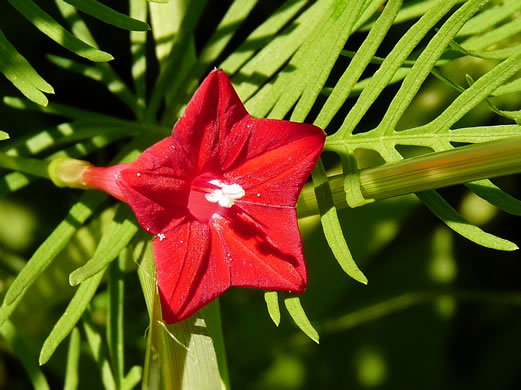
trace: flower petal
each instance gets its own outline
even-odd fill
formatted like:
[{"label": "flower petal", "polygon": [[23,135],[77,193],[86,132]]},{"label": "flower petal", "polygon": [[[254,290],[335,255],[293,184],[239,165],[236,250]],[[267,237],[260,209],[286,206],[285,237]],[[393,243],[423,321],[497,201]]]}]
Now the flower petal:
[{"label": "flower petal", "polygon": [[251,135],[247,146],[248,152],[244,158],[248,160],[268,152],[309,137],[315,140],[316,146],[321,151],[326,136],[324,132],[318,127],[310,124],[293,122],[283,120],[265,119],[253,119],[254,126],[251,129]]},{"label": "flower petal", "polygon": [[256,120],[255,132],[253,133],[248,146],[248,150],[252,150],[251,155],[242,165],[225,173],[224,176],[228,182],[240,184],[246,193],[246,196],[236,203],[245,202],[269,205],[286,206],[295,207],[300,192],[315,164],[321,152],[325,138],[324,133],[315,126],[282,121],[266,120]]},{"label": "flower petal", "polygon": [[212,220],[211,227],[217,232],[230,267],[231,285],[235,286],[298,292],[304,292],[307,282],[307,277],[300,234],[298,228],[295,209],[289,208],[282,208],[278,209],[250,204],[241,207],[247,214],[246,218],[240,211],[230,218],[217,217]]},{"label": "flower petal", "polygon": [[119,188],[136,215],[139,223],[150,233],[157,234],[166,229],[168,225],[188,214],[186,210],[192,177],[190,162],[187,158],[183,150],[172,137],[168,137],[149,148],[136,160],[120,173],[118,181]]},{"label": "flower petal", "polygon": [[213,237],[207,224],[194,220],[185,219],[185,222],[167,231],[159,238],[154,239],[153,246],[164,321],[171,323],[180,321],[188,317],[223,293],[230,285],[229,269],[221,249],[212,245]]},{"label": "flower petal", "polygon": [[183,115],[174,127],[173,136],[185,149],[192,162],[200,172],[209,171],[221,171],[232,164],[242,150],[249,136],[249,131],[243,131],[254,121],[248,114],[225,73],[219,70],[215,70],[208,75],[190,101]]}]

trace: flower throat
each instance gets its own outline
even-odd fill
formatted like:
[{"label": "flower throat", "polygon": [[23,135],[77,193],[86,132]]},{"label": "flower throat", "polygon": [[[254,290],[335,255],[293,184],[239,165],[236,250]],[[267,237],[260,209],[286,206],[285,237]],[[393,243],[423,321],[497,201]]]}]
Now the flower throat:
[{"label": "flower throat", "polygon": [[245,190],[238,184],[228,184],[207,174],[195,178],[192,182],[188,203],[188,208],[191,214],[200,221],[208,221],[215,214],[223,215],[234,205],[235,201],[245,196]]}]

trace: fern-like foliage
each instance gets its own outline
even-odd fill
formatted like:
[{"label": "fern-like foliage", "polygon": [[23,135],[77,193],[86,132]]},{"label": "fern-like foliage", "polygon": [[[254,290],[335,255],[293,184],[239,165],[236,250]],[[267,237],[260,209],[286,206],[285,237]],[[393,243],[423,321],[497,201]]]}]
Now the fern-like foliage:
[{"label": "fern-like foliage", "polygon": [[[206,0],[158,2],[129,0],[129,16],[117,12],[94,0],[56,0],[57,8],[68,25],[67,30],[31,0],[9,0],[10,4],[46,35],[73,53],[95,63],[50,54],[49,60],[64,71],[99,82],[130,109],[134,119],[122,118],[74,106],[48,102],[44,93],[53,93],[53,89],[0,32],[0,70],[29,100],[6,96],[3,102],[14,109],[42,112],[65,120],[60,125],[2,144],[1,153],[14,158],[37,156],[43,160],[63,156],[82,158],[117,144],[119,152],[109,163],[132,161],[141,151],[168,133],[206,72],[216,66],[228,73],[251,115],[313,122],[329,133],[325,150],[336,154],[341,161],[347,205],[354,208],[370,202],[361,195],[356,151],[373,150],[385,163],[403,160],[406,147],[423,147],[435,151],[449,150],[462,143],[477,143],[521,134],[519,112],[502,110],[491,99],[521,92],[520,1],[491,2],[486,0],[423,0],[403,2],[399,0],[287,0],[245,37],[239,33],[259,2],[252,0],[233,0],[210,37],[198,48],[193,38],[207,4]],[[135,384],[139,369],[122,372],[121,353],[112,352],[109,359],[101,355],[97,331],[89,320],[89,303],[106,273],[116,286],[108,292],[116,302],[122,302],[122,290],[118,290],[118,272],[124,272],[125,256],[138,263],[149,264],[146,238],[140,235],[136,221],[126,206],[114,207],[101,192],[83,192],[66,217],[36,251],[11,284],[0,309],[0,323],[6,326],[4,336],[16,338],[8,320],[33,284],[66,247],[89,218],[97,219],[111,211],[110,219],[90,260],[70,274],[70,285],[79,285],[68,307],[43,345],[39,363],[46,363],[59,345],[73,330],[84,315],[84,330],[101,370],[106,387]],[[321,160],[312,175],[325,236],[343,271],[364,284],[368,281],[349,252],[328,183],[326,166]],[[480,245],[501,250],[516,250],[516,245],[467,222],[436,190],[416,194],[422,202],[451,229]],[[113,26],[130,30],[130,62],[127,67],[134,84],[129,86],[108,62],[113,57],[100,49],[78,10]],[[424,87],[433,80],[439,80],[458,95],[433,118],[422,123],[407,121]],[[485,179],[467,186],[477,195],[508,212],[521,215],[521,203]],[[150,345],[173,344],[164,354],[173,353],[205,340],[175,340],[169,337],[172,329],[162,329],[153,319],[149,336]],[[486,59],[487,70],[461,81],[446,73],[454,63],[470,58]],[[0,183],[0,195],[10,194],[30,184],[36,178],[19,170],[4,174]],[[503,124],[488,127],[477,123],[463,125],[466,113],[485,103],[492,115],[502,116]],[[286,296],[283,301],[296,322],[314,341],[319,339],[296,297]],[[140,267],[141,279],[152,319],[158,315],[151,267]],[[271,316],[278,325],[280,316],[278,297],[271,293],[265,296]],[[122,344],[115,311],[108,345]],[[388,107],[381,118],[373,118],[371,108],[383,104]],[[77,330],[71,337],[71,363],[76,358]],[[147,359],[147,372],[159,363],[150,355]],[[205,370],[218,376],[221,368],[209,365]],[[155,78],[150,73],[156,60],[160,70]],[[153,386],[156,379],[146,373],[145,382]],[[153,31],[147,37],[148,21]],[[383,53],[383,43],[392,50]],[[0,131],[0,139],[8,137]]]}]

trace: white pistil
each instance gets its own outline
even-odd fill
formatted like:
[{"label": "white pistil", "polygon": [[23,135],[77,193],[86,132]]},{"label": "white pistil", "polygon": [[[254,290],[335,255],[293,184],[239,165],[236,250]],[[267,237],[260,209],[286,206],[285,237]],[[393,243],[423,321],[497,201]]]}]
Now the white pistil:
[{"label": "white pistil", "polygon": [[245,194],[244,189],[238,184],[230,184],[232,185],[225,184],[219,180],[211,180],[210,183],[221,188],[218,189],[214,189],[211,193],[205,194],[205,199],[212,203],[218,203],[221,207],[230,208],[235,204],[235,200],[242,198]]},{"label": "white pistil", "polygon": [[156,236],[159,238],[159,241],[163,241],[165,238],[166,237],[165,234],[160,233]]}]

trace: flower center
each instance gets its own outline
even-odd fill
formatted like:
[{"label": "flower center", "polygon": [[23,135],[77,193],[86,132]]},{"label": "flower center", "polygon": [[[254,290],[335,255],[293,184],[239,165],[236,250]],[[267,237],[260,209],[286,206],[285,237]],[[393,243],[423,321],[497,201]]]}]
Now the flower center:
[{"label": "flower center", "polygon": [[245,196],[245,190],[238,184],[228,184],[218,179],[214,179],[206,175],[202,175],[193,180],[187,207],[192,215],[201,221],[207,221],[215,214],[225,215],[227,209],[231,208],[234,204],[236,200]]},{"label": "flower center", "polygon": [[221,181],[216,179],[211,181],[208,183],[216,185],[220,189],[214,189],[212,192],[205,194],[205,199],[211,203],[218,203],[222,207],[231,208],[236,200],[242,198],[245,194],[244,189],[238,184],[230,184],[232,185],[225,184]]}]

